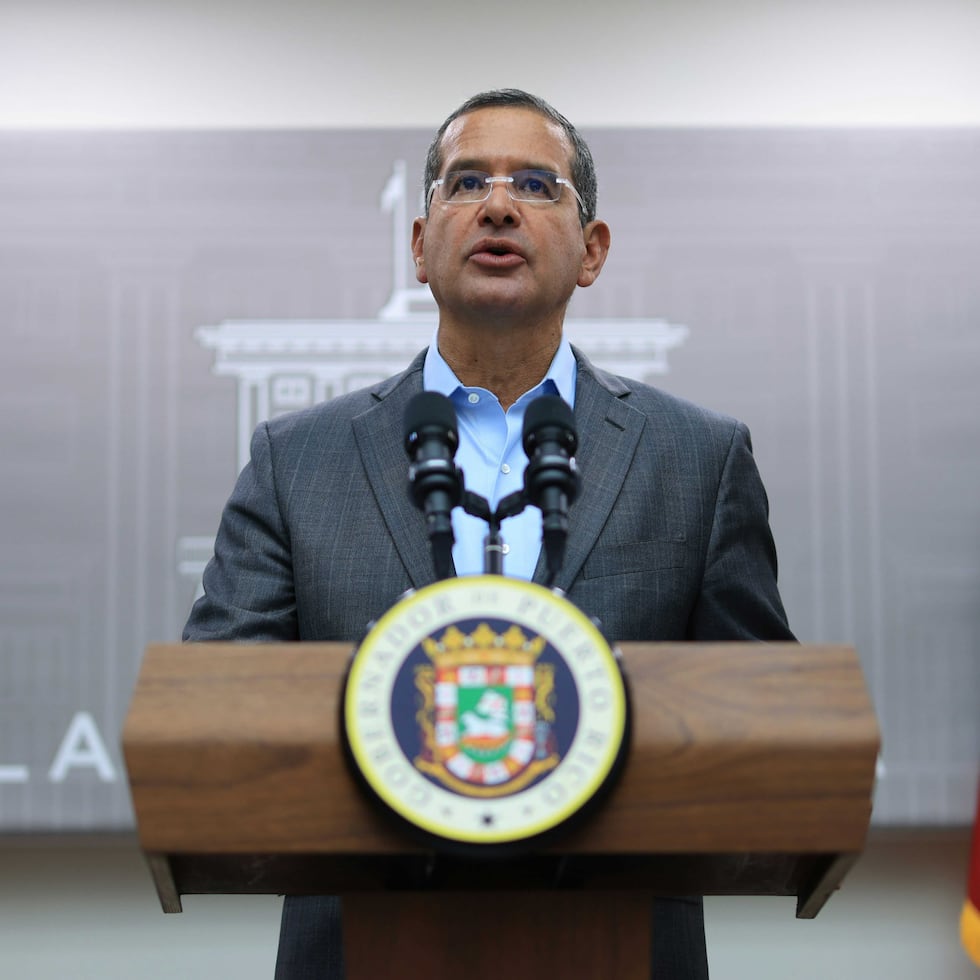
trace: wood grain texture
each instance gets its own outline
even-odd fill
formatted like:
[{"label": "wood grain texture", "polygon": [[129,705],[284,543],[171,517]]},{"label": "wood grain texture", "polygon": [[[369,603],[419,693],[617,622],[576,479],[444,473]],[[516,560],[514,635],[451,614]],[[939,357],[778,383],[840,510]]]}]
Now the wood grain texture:
[{"label": "wood grain texture", "polygon": [[650,980],[651,896],[639,892],[603,894],[601,902],[582,902],[579,896],[569,892],[547,895],[519,892],[476,894],[462,892],[407,896],[396,893],[348,896],[344,901],[344,941],[347,980],[370,980],[397,975],[402,980],[433,980],[444,977],[465,977],[469,980],[498,980],[503,973],[510,980],[536,980],[548,976],[593,980]]},{"label": "wood grain texture", "polygon": [[[630,753],[622,778],[599,811],[540,852],[545,882],[551,881],[556,860],[575,860],[582,876],[603,887],[640,886],[643,873],[677,889],[692,886],[691,869],[716,892],[782,894],[833,890],[837,882],[826,871],[849,866],[838,858],[861,851],[869,821],[879,734],[856,655],[850,647],[783,644],[623,644],[622,652],[634,710]],[[148,854],[173,857],[168,866],[182,894],[220,884],[232,890],[283,890],[283,881],[296,880],[298,890],[322,890],[324,874],[349,888],[383,887],[392,861],[428,853],[369,805],[348,774],[339,735],[339,697],[350,648],[335,644],[252,645],[198,644],[148,647],[124,731],[124,751],[142,846]],[[466,864],[441,861],[448,884]],[[300,868],[321,868],[312,881]]]}]

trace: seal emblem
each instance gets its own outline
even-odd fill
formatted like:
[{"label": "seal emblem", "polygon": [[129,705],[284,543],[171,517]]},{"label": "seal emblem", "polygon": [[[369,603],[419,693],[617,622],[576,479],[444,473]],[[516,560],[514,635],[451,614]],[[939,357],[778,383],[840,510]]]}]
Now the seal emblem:
[{"label": "seal emblem", "polygon": [[423,738],[423,752],[413,761],[417,769],[436,778],[441,784],[465,796],[500,797],[524,788],[542,773],[556,766],[559,760],[549,737],[555,715],[553,703],[554,665],[534,663],[546,645],[541,636],[530,639],[514,624],[501,636],[483,620],[471,635],[463,634],[455,624],[449,627],[438,642],[428,637],[421,642],[434,667],[418,667],[414,676],[423,702],[417,716]]},{"label": "seal emblem", "polygon": [[500,576],[476,576],[443,581],[406,596],[373,627],[353,657],[342,700],[342,734],[355,772],[372,797],[432,843],[479,852],[505,845],[511,849],[552,832],[589,808],[613,781],[624,758],[628,732],[628,697],[619,661],[594,623],[564,597],[541,586]]}]

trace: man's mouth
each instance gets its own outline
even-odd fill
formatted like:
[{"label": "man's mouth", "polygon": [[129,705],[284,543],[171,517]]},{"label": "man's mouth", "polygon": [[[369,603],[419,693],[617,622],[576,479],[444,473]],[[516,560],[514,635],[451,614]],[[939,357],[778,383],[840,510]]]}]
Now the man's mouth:
[{"label": "man's mouth", "polygon": [[494,268],[511,268],[521,264],[525,261],[523,255],[517,247],[508,242],[485,240],[478,243],[470,253],[470,258],[479,264]]}]

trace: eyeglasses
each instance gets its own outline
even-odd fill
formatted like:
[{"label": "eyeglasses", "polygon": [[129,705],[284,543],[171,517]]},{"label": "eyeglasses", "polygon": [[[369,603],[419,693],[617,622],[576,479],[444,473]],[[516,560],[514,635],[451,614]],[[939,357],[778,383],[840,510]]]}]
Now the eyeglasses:
[{"label": "eyeglasses", "polygon": [[476,170],[453,171],[433,181],[429,189],[429,202],[435,194],[441,202],[451,204],[473,204],[485,201],[490,197],[495,183],[503,184],[510,198],[518,202],[537,203],[553,203],[559,201],[563,187],[567,187],[584,210],[584,202],[571,182],[555,173],[525,168],[506,176],[495,176]]}]

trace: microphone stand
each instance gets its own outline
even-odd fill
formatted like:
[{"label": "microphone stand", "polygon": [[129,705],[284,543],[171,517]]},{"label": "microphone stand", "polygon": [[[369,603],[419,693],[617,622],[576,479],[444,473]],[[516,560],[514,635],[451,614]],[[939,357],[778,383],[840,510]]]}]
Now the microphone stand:
[{"label": "microphone stand", "polygon": [[491,512],[488,501],[481,496],[469,491],[464,491],[462,505],[466,513],[485,521],[488,526],[488,532],[484,540],[484,573],[488,575],[503,575],[504,542],[500,532],[502,520],[520,513],[525,509],[529,502],[523,490],[519,490],[502,499],[495,510]]}]

